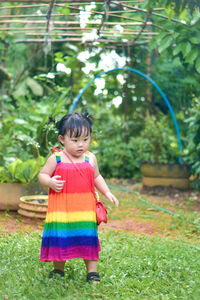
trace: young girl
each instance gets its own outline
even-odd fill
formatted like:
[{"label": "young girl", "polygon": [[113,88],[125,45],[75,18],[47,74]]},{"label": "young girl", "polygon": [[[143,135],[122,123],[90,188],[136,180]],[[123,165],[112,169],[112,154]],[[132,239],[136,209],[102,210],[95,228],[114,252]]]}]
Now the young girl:
[{"label": "young girl", "polygon": [[55,273],[64,276],[64,269],[65,261],[74,258],[83,258],[87,269],[87,281],[97,283],[100,279],[97,269],[97,264],[100,248],[97,231],[96,210],[96,201],[94,197],[95,187],[108,199],[115,204],[116,208],[118,205],[118,201],[110,191],[102,176],[100,175],[96,158],[94,154],[87,151],[90,144],[92,129],[92,123],[88,114],[73,113],[65,115],[56,125],[59,132],[58,139],[64,147],[64,150],[54,149],[54,153],[49,158],[38,176],[40,183],[50,188],[49,193],[48,209],[45,224],[42,241],[41,256],[40,261],[54,261],[54,270],[50,272],[49,277],[51,279]]}]

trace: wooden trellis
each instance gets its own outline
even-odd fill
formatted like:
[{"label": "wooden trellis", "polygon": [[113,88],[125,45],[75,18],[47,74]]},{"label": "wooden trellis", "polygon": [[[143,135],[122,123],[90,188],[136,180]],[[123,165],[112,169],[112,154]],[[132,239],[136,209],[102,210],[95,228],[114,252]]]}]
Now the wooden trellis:
[{"label": "wooden trellis", "polygon": [[[148,11],[142,7],[144,0],[132,1],[118,1],[106,0],[102,1],[58,0],[22,0],[18,1],[14,0],[8,1],[1,1],[0,8],[0,38],[5,40],[9,36],[14,35],[17,43],[25,43],[29,42],[34,43],[44,42],[48,39],[52,42],[73,42],[98,44],[99,42],[113,45],[124,44],[128,45],[143,44],[147,44],[153,36],[157,35],[161,27],[156,24],[155,18],[168,18],[164,13],[162,8],[157,8]],[[172,21],[178,22],[180,20],[172,19]]]}]

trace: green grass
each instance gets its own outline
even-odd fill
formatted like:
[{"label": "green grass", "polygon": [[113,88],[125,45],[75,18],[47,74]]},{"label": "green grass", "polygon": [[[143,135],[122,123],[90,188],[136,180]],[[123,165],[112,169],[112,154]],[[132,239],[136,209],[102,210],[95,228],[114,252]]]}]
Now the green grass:
[{"label": "green grass", "polygon": [[[114,189],[113,192],[117,197],[120,203],[119,208],[115,208],[108,200],[101,196],[101,198],[105,203],[108,208],[108,215],[109,219],[114,220],[122,220],[126,218],[131,218],[135,222],[142,223],[151,224],[154,230],[155,234],[160,234],[166,237],[172,237],[177,238],[177,237],[191,241],[200,241],[200,214],[199,210],[196,210],[197,201],[191,197],[182,202],[180,206],[180,201],[169,201],[163,195],[163,199],[160,195],[157,199],[152,196],[144,195],[141,194],[142,198],[148,202],[144,202],[139,199],[137,195],[123,191],[119,191]],[[165,212],[160,209],[153,207],[152,204],[154,204],[160,207],[169,210],[179,215],[173,216]],[[124,186],[130,190],[135,190],[131,185],[130,187]],[[116,186],[116,183],[113,184]]]},{"label": "green grass", "polygon": [[52,269],[52,263],[43,263],[39,261],[41,239],[41,235],[37,233],[25,234],[19,233],[11,235],[0,235],[0,299],[13,300],[42,300],[79,299],[83,300],[90,299],[128,299],[145,299],[149,300],[154,299],[164,300],[183,299],[198,300],[200,293],[200,245],[197,243],[192,243],[182,240],[144,236],[138,236],[120,231],[109,231],[100,234],[100,240],[102,251],[100,254],[99,269],[101,277],[101,283],[96,287],[85,282],[86,274],[84,265],[82,259],[77,259],[67,262],[65,268],[66,274],[65,278],[48,279],[48,274]]}]

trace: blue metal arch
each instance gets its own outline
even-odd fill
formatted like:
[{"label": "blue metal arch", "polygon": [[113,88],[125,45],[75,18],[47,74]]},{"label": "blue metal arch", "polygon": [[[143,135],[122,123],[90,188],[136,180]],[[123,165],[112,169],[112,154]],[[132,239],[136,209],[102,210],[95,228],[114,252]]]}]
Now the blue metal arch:
[{"label": "blue metal arch", "polygon": [[[160,94],[167,105],[172,116],[176,132],[177,136],[178,144],[178,148],[180,152],[182,148],[178,123],[175,116],[174,112],[170,103],[163,91],[160,88],[150,77],[140,71],[136,69],[127,67],[122,67],[124,68],[116,68],[106,71],[100,73],[95,76],[81,91],[75,99],[69,111],[69,113],[73,112],[79,100],[88,87],[98,78],[105,74],[111,73],[111,72],[115,71],[119,71],[123,70],[128,71],[139,74],[140,75],[147,80],[152,83],[152,84],[157,90]],[[181,163],[181,157],[179,154],[179,163]]]}]

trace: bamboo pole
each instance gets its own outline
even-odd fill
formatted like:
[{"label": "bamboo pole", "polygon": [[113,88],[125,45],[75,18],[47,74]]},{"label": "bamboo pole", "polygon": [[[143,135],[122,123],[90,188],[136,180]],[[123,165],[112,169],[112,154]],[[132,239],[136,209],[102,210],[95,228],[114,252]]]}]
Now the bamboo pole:
[{"label": "bamboo pole", "polygon": [[[8,28],[0,27],[0,31],[6,31],[4,30],[13,31],[17,32],[19,29],[19,31],[23,31],[25,32],[29,30],[44,30],[44,32],[46,28],[44,26],[42,27],[24,27]],[[92,30],[94,28],[89,28],[71,27],[54,27],[53,32],[60,32],[60,30],[64,30],[62,31],[65,32],[69,30],[75,31],[80,30],[82,34],[82,32],[87,32]],[[130,29],[123,29],[125,30],[121,33],[122,35],[127,33],[134,34],[134,33],[136,34],[140,33],[138,31]],[[142,34],[146,34],[155,35],[160,34],[157,32],[151,32],[147,30],[144,30]],[[111,31],[111,29],[109,28],[104,28],[104,32],[116,33],[116,31]]]},{"label": "bamboo pole", "polygon": [[[4,15],[5,16],[0,16],[0,19],[3,18],[7,19],[12,18],[24,18],[29,17],[27,18],[32,17],[39,17],[44,18],[42,17],[46,18],[46,14],[40,14],[42,15],[34,14],[35,15],[31,14],[29,15],[12,15],[8,16]],[[51,14],[52,17],[65,16],[67,15],[64,14]],[[70,15],[78,15],[75,13],[70,13]]]},{"label": "bamboo pole", "polygon": [[[108,11],[107,14],[108,16],[112,16],[123,19],[135,21],[141,21],[139,20],[138,19],[125,16],[119,16],[113,13],[113,11]],[[104,12],[94,11],[94,10],[89,13],[94,14],[99,14],[104,16]],[[79,8],[74,8],[73,6],[69,5],[68,8],[72,8],[72,9],[80,11],[84,11],[83,9]],[[129,12],[127,11],[121,11],[121,12],[125,13]],[[134,12],[133,10],[128,11],[130,12]]]},{"label": "bamboo pole", "polygon": [[[67,0],[69,1],[63,0],[57,0],[57,3],[61,3],[72,2],[76,3],[76,2],[80,4],[83,3],[91,4],[91,2],[86,1],[80,2],[80,0]],[[7,2],[14,3],[12,2],[19,3],[31,3],[34,1],[32,0],[5,0],[2,2]],[[45,3],[49,4],[49,0],[34,0],[35,3]],[[103,2],[98,0],[93,0],[93,2],[98,3],[100,2],[101,3]],[[126,2],[128,2],[127,0]]]},{"label": "bamboo pole", "polygon": [[39,7],[45,7],[49,5],[47,4],[37,4],[33,5],[27,5],[15,6],[11,6],[7,7],[9,6],[0,7],[1,10],[4,9],[12,8],[10,9],[19,8],[24,8]]},{"label": "bamboo pole", "polygon": [[[43,32],[42,33],[34,32],[26,33],[28,32],[16,32],[18,33],[22,33],[29,36],[47,36],[47,35],[51,37],[55,37],[55,35],[69,36],[74,37],[78,36],[83,38],[84,36],[84,35],[80,33],[81,34],[75,33],[61,33],[51,32],[51,34],[50,34]],[[102,33],[101,36],[106,37],[113,37],[113,34],[112,33],[108,34],[110,33]],[[134,36],[131,32],[131,34],[127,34],[129,35],[131,35],[131,37],[137,37],[137,34],[134,34]],[[146,36],[142,35],[144,36],[139,37],[143,39],[144,37],[146,40],[147,36],[145,35]],[[122,36],[120,35],[121,38],[124,38],[128,35],[126,34],[127,35]],[[12,34],[17,34],[14,32],[12,32]],[[149,37],[151,36],[149,35],[148,35]],[[115,36],[118,37],[120,36]]]},{"label": "bamboo pole", "polygon": [[50,3],[48,11],[46,15],[47,20],[46,31],[49,31],[49,27],[51,19],[51,16],[53,9],[55,1],[56,0],[51,0],[51,3]]},{"label": "bamboo pole", "polygon": [[[82,1],[82,2],[79,0],[58,0],[55,2],[60,3],[64,3],[66,4],[67,2],[78,3],[79,5],[88,4],[86,5],[91,4],[91,1],[90,2],[88,1]],[[12,2],[19,3],[30,3],[34,1],[32,0],[5,0],[2,2],[7,2],[14,3]],[[138,0],[136,1],[130,0],[124,1],[126,0],[122,0],[122,1],[119,2],[122,3],[142,3],[145,1],[143,0]],[[34,0],[35,3],[45,3],[49,4],[49,0]],[[92,2],[94,2],[98,4],[104,4],[104,2],[102,1],[97,0],[93,0]]]},{"label": "bamboo pole", "polygon": [[[4,15],[5,16],[0,16],[0,19],[19,18],[33,18],[31,17],[38,18],[46,18],[46,14],[42,14],[40,15],[36,14],[33,14],[29,15],[12,15],[8,16]],[[109,16],[113,16],[117,18],[128,20],[137,21],[141,21],[135,18],[131,18],[129,17],[116,15],[112,13],[108,13]],[[55,18],[55,17],[59,17],[66,16],[65,14],[52,14],[51,16]],[[104,13],[96,11],[89,12],[94,15],[96,14],[103,15]],[[77,16],[77,13],[70,13],[70,16]],[[80,9],[79,11],[84,11]],[[132,12],[134,11],[129,11]],[[72,8],[71,6],[70,8]]]},{"label": "bamboo pole", "polygon": [[[46,21],[40,20],[5,20],[1,21],[0,19],[0,23],[10,23],[17,24],[15,23],[36,24],[46,24]],[[113,25],[130,26],[143,26],[143,22],[109,22],[105,22],[105,25]],[[77,25],[82,23],[79,21],[55,21],[52,23],[56,24],[65,25],[69,24],[68,25],[72,24]],[[94,21],[89,21],[88,20],[87,25],[98,25],[100,24]],[[152,25],[157,26],[151,22],[147,22],[147,25]]]},{"label": "bamboo pole", "polygon": [[[33,3],[31,2],[38,3],[45,3],[49,4],[49,0],[33,0],[35,1],[29,0],[17,0],[19,1],[13,0],[5,0],[2,2],[18,3]],[[88,5],[92,3],[87,1],[80,2],[80,0],[72,0],[68,1],[64,0],[57,0],[57,3],[64,3],[66,4],[68,2],[73,2],[78,4],[76,5]],[[96,0],[92,0],[97,4],[104,4],[104,2]],[[127,0],[126,2],[128,2]]]},{"label": "bamboo pole", "polygon": [[[43,6],[44,7],[48,6],[48,3],[44,3],[42,4],[36,4],[22,5],[18,6],[14,5],[7,7],[9,6],[6,6],[0,7],[1,9],[5,9],[12,8],[10,9],[17,8],[24,8],[39,7]],[[76,6],[81,5],[87,5],[91,3],[92,2],[88,2],[86,3],[83,2],[79,3],[71,3],[70,5]],[[60,6],[62,7],[66,5],[67,4],[56,3],[55,6]],[[154,11],[164,10],[164,8],[153,8],[153,12]],[[120,1],[120,3],[128,2],[130,1]],[[137,1],[136,1],[131,1],[129,2],[138,3]],[[101,3],[97,3],[100,4],[104,4],[104,2],[99,2]],[[112,11],[116,13],[118,11]],[[19,1],[15,1],[13,2],[17,2]],[[11,2],[10,0],[9,2]],[[124,10],[123,12],[125,12]]]},{"label": "bamboo pole", "polygon": [[[164,6],[163,8],[152,8],[153,11],[156,10],[154,11],[165,10]],[[55,6],[59,6],[62,7],[66,5],[64,4],[55,4]],[[128,1],[120,1],[120,3],[118,3],[118,5],[122,3],[122,4],[126,2],[130,2]],[[77,6],[77,3],[72,3],[69,5]],[[137,1],[129,1],[132,2],[136,2],[139,3]],[[126,10],[123,10],[123,12],[126,12]],[[100,3],[103,4],[104,4],[104,2]],[[80,4],[83,5],[83,3]],[[89,4],[92,2],[88,3]],[[117,12],[116,10],[115,13]],[[113,10],[112,12],[114,12]]]},{"label": "bamboo pole", "polygon": [[[125,43],[127,43],[127,41],[123,43],[124,42],[121,42],[113,40],[108,40],[100,39],[96,41],[90,40],[88,40],[84,42],[83,41],[81,38],[64,38],[62,39],[52,39],[51,41],[52,43],[72,42],[81,42],[82,44],[93,43],[105,42],[106,43],[112,43],[122,45]],[[17,43],[44,43],[45,41],[45,39],[41,38],[43,39],[18,39],[14,41]],[[146,44],[150,41],[148,40],[147,40],[140,42],[136,42],[135,44],[141,45],[142,44]]]},{"label": "bamboo pole", "polygon": [[[58,31],[51,31],[51,34],[47,34],[46,32],[27,32],[23,30],[19,31],[12,30],[14,31],[8,33],[12,34],[16,34],[21,33],[27,35],[51,35],[49,36],[59,35],[57,34],[64,36],[84,36],[84,32],[80,33],[67,32],[69,33]],[[139,34],[138,32],[134,33],[130,32],[127,32],[123,34],[119,33],[116,37],[122,37],[122,38],[128,35],[134,36],[133,37],[138,35]],[[141,34],[145,39],[146,37],[147,36],[154,36],[159,34],[157,33],[146,33],[142,32]],[[113,37],[115,33],[113,32],[102,32],[102,35],[105,36],[111,36]],[[85,33],[88,34],[88,32]]]},{"label": "bamboo pole", "polygon": [[[74,30],[89,31],[93,29],[91,26],[91,28],[87,28],[73,27],[54,27],[54,31],[55,29],[60,30]],[[20,27],[8,28],[8,30],[25,30],[23,31],[30,30],[35,30],[35,29],[39,30],[43,30],[47,29],[43,26],[44,27]],[[4,27],[0,27],[0,31],[7,30]]]},{"label": "bamboo pole", "polygon": [[148,22],[151,15],[151,11],[150,9],[146,15],[146,18],[143,25],[138,33],[138,35],[134,37],[133,41],[132,41],[128,43],[128,47],[134,45],[137,40],[139,39],[142,34],[144,29],[145,29],[147,22]]},{"label": "bamboo pole", "polygon": [[[41,4],[34,4],[26,5],[14,6],[16,5],[11,6],[7,7],[9,6],[0,7],[1,10],[4,9],[12,8],[10,9],[19,8],[23,8],[40,7],[44,7],[48,6],[48,3],[46,3]],[[76,6],[83,5],[87,5],[91,3],[91,2],[84,3],[82,2],[80,3],[72,3],[69,5]],[[55,3],[55,6],[63,7],[67,4]],[[155,11],[166,10],[163,8],[154,8],[151,10]],[[120,3],[129,2],[127,1],[120,1]],[[123,10],[124,11],[120,11],[124,13],[125,12],[129,12],[131,11],[127,11]],[[97,4],[104,4],[104,2],[100,2]],[[118,11],[111,11],[114,13],[118,13]],[[138,2],[136,1],[129,1],[132,2]],[[13,1],[16,2],[18,1]],[[135,10],[134,11],[135,13]]]}]

